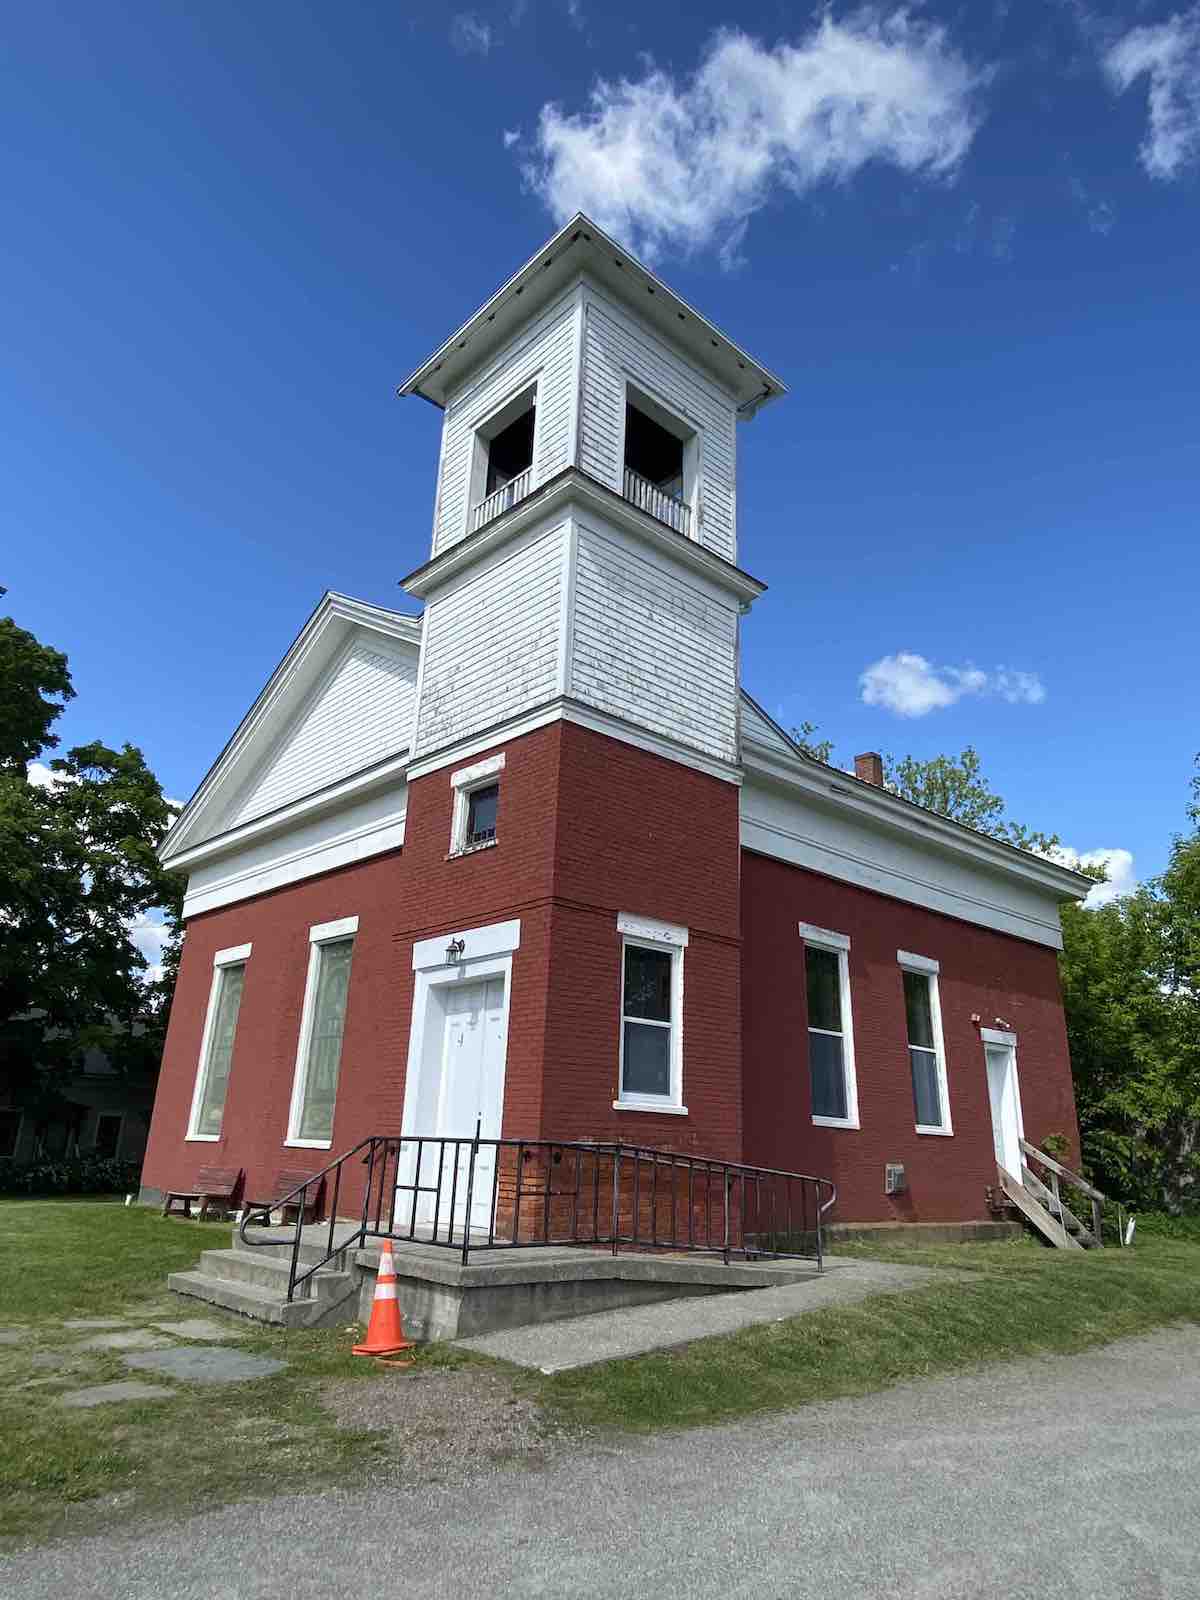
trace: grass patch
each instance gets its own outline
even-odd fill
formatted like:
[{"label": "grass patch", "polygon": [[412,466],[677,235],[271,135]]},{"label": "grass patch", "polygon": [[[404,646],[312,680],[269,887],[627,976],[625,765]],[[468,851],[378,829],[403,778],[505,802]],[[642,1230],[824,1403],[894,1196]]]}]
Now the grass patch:
[{"label": "grass patch", "polygon": [[1175,1322],[1200,1320],[1200,1244],[1150,1237],[1130,1251],[1060,1253],[1026,1242],[911,1248],[876,1246],[838,1249],[840,1255],[957,1269],[954,1279],[712,1339],[664,1352],[557,1375],[544,1381],[543,1397],[576,1423],[642,1431],[712,1423],[760,1411],[873,1392],[902,1382],[965,1369],[982,1362],[1041,1353],[1068,1353]]},{"label": "grass patch", "polygon": [[[0,1201],[0,1326],[24,1330],[19,1345],[0,1345],[0,1544],[111,1527],[132,1517],[164,1514],[334,1480],[344,1483],[380,1464],[396,1447],[386,1436],[341,1428],[319,1401],[320,1385],[329,1378],[395,1382],[372,1363],[349,1355],[358,1329],[290,1331],[259,1325],[167,1293],[166,1273],[194,1267],[202,1249],[228,1247],[230,1225],[186,1223],[110,1201]],[[86,1411],[61,1407],[57,1400],[65,1391],[132,1377],[159,1382],[155,1375],[128,1370],[118,1352],[82,1349],[92,1332],[62,1327],[67,1318],[126,1318],[129,1327],[196,1316],[227,1325],[237,1349],[286,1359],[288,1370],[260,1380],[219,1387],[173,1383],[171,1400],[114,1403]],[[442,1353],[433,1348],[420,1359],[427,1364],[443,1365]]]}]

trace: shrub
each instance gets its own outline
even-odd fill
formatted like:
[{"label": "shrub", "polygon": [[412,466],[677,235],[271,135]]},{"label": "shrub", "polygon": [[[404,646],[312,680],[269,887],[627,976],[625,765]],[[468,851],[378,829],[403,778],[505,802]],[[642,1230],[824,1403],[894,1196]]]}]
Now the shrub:
[{"label": "shrub", "polygon": [[84,1153],[68,1157],[42,1157],[31,1162],[17,1163],[9,1159],[0,1159],[0,1195],[108,1194],[137,1191],[140,1181],[141,1162]]}]

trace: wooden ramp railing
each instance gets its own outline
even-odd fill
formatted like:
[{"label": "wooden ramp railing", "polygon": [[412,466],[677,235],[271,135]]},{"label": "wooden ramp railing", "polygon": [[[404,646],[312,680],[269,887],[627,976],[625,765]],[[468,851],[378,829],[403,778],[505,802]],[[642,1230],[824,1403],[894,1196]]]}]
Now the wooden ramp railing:
[{"label": "wooden ramp railing", "polygon": [[[998,1186],[1006,1198],[1052,1246],[1062,1249],[1089,1249],[1103,1245],[1102,1219],[1105,1196],[1085,1179],[1042,1150],[1022,1138],[1019,1143],[1024,1157],[1019,1178],[997,1165]],[[1084,1223],[1067,1205],[1062,1196],[1062,1180],[1084,1195],[1091,1203],[1091,1226]],[[1036,1163],[1046,1174],[1045,1182],[1031,1167],[1030,1162]]]}]

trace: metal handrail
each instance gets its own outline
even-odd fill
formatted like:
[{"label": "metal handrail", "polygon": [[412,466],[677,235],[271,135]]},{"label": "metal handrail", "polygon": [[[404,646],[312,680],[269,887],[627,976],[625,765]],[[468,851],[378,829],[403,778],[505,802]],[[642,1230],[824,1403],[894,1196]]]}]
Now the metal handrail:
[{"label": "metal handrail", "polygon": [[[238,1236],[250,1247],[292,1245],[287,1299],[330,1260],[375,1238],[455,1249],[466,1267],[473,1251],[568,1246],[680,1250],[756,1258],[812,1258],[823,1271],[825,1217],[837,1199],[836,1185],[825,1177],[618,1142],[535,1139],[482,1139],[478,1126],[473,1136],[374,1135],[360,1142],[275,1203],[275,1207],[298,1206],[297,1223],[291,1236],[256,1239],[246,1233],[256,1220],[269,1222],[271,1208],[257,1207],[242,1217]],[[307,1191],[333,1173],[326,1243],[320,1259],[299,1270]],[[336,1238],[343,1169],[361,1152],[366,1172],[358,1224],[348,1236]],[[475,1202],[487,1184],[485,1208]]]}]

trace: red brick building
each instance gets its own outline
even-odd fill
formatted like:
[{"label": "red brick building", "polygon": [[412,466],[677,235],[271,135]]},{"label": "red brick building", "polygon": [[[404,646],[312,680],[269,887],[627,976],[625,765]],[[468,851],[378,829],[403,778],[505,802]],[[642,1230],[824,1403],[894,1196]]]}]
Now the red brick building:
[{"label": "red brick building", "polygon": [[144,1170],[145,1198],[190,1185],[201,1165],[241,1168],[253,1194],[283,1165],[316,1171],[368,1134],[427,1133],[616,1140],[819,1174],[838,1184],[837,1220],[981,1219],[998,1157],[1019,1173],[1018,1136],[1078,1138],[1056,964],[1059,903],[1087,891],[1079,876],[907,804],[882,788],[876,759],[861,758],[856,777],[809,759],[740,687],[741,619],[765,588],[737,565],[735,431],[784,386],[581,215],[557,235],[403,385],[445,411],[430,560],[404,582],[420,617],[326,594],[170,833],[163,860],[188,874],[185,947]]}]

